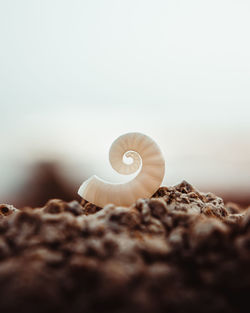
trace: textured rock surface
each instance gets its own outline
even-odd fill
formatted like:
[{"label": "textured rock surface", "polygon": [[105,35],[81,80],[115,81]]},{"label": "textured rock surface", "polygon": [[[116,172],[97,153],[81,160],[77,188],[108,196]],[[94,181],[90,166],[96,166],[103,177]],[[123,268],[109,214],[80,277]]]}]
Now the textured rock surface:
[{"label": "textured rock surface", "polygon": [[225,205],[221,199],[212,194],[200,193],[185,181],[179,185],[169,188],[161,187],[151,199],[140,199],[129,208],[108,205],[102,209],[84,201],[80,204],[76,200],[69,203],[59,200],[51,200],[42,208],[26,208],[18,210],[8,205],[0,205],[0,312],[7,312],[107,312],[111,313],[170,312],[246,312],[249,308],[250,280],[250,209],[244,210],[233,204]]}]

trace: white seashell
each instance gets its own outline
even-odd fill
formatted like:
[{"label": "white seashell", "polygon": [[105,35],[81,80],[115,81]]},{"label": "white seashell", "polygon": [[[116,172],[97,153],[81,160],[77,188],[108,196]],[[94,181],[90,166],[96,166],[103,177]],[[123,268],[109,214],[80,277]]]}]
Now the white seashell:
[{"label": "white seashell", "polygon": [[[112,183],[105,181],[94,175],[84,182],[79,189],[78,194],[86,200],[100,207],[102,207],[109,203],[121,206],[129,206],[137,200],[137,199],[151,197],[157,190],[162,182],[165,172],[165,162],[159,147],[152,138],[140,133],[134,132],[122,135],[115,140],[112,145],[109,152],[109,160],[112,166],[118,173],[127,175],[135,172],[140,169],[138,175],[130,181],[125,183]],[[132,158],[133,162],[130,164],[125,164],[123,158],[124,156]]]}]

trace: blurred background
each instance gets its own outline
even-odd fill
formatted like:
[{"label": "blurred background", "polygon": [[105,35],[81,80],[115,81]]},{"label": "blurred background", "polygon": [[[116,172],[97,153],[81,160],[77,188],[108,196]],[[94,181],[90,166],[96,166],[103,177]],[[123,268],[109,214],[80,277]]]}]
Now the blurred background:
[{"label": "blurred background", "polygon": [[109,148],[115,138],[126,132],[139,131],[153,137],[162,149],[166,160],[166,172],[164,184],[168,186],[186,180],[201,190],[215,192],[227,201],[235,201],[243,205],[250,204],[250,45],[249,37],[250,23],[250,0],[212,0],[208,1],[190,0],[104,0],[0,0],[0,202],[11,203],[17,206],[31,205],[42,206],[49,198],[60,197],[66,200],[77,198],[78,186],[93,173],[110,181],[119,182],[129,180],[114,172],[108,161]]}]

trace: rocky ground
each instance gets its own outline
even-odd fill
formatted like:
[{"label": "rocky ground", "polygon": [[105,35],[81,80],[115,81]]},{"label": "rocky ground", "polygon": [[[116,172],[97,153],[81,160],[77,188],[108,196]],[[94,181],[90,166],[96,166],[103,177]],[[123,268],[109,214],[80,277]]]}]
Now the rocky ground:
[{"label": "rocky ground", "polygon": [[234,204],[224,204],[222,199],[210,193],[201,193],[185,181],[174,187],[162,187],[149,199],[140,199],[130,207],[116,207],[111,204],[101,209],[90,203],[73,201],[68,203],[57,199],[51,200],[43,207],[17,209],[10,205],[0,205],[0,312],[13,312],[61,312],[82,313],[103,312],[115,313],[190,312],[219,312],[247,312],[249,308],[250,282],[250,209],[242,209]]}]

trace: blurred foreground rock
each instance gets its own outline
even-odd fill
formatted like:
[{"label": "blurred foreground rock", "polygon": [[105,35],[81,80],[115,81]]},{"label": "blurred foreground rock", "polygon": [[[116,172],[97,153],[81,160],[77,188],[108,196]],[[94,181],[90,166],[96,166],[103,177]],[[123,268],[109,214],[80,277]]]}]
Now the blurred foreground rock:
[{"label": "blurred foreground rock", "polygon": [[222,199],[210,193],[201,193],[184,181],[175,187],[161,187],[151,199],[140,199],[130,207],[116,207],[111,204],[101,209],[86,201],[73,201],[67,202],[57,199],[50,200],[41,208],[28,207],[18,210],[8,205],[0,205],[0,312],[69,312],[73,313],[88,312],[130,313],[175,312],[219,312],[247,312],[249,305],[250,283],[250,209],[244,210],[234,204],[224,205]]}]

